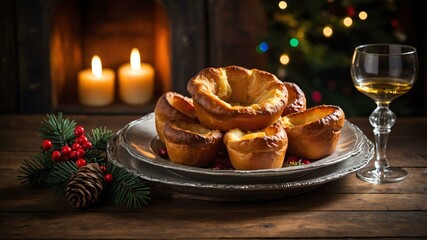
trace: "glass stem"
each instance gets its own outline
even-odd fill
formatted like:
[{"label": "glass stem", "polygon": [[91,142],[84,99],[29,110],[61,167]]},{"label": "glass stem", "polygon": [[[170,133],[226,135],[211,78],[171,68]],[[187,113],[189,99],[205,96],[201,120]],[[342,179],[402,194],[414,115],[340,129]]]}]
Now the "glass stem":
[{"label": "glass stem", "polygon": [[395,124],[396,118],[395,114],[389,109],[389,104],[377,103],[377,107],[371,114],[369,118],[370,124],[374,127],[373,132],[375,137],[376,151],[376,156],[375,167],[378,172],[384,172],[389,166],[386,154],[386,150],[388,138],[390,132],[393,125]]}]

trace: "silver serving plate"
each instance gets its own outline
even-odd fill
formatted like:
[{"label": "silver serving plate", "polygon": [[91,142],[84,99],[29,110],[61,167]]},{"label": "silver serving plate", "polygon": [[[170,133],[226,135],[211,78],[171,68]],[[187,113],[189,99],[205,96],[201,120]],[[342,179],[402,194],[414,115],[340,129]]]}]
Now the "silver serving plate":
[{"label": "silver serving plate", "polygon": [[163,171],[167,171],[180,177],[192,180],[200,180],[208,182],[221,183],[243,184],[252,183],[263,183],[282,182],[298,178],[310,173],[311,171],[336,164],[360,153],[364,146],[365,136],[359,128],[346,120],[339,139],[335,152],[329,156],[318,160],[306,165],[292,166],[274,169],[248,170],[217,170],[206,168],[192,167],[174,163],[166,159],[161,158],[158,154],[160,147],[165,146],[158,138],[155,126],[155,118],[154,113],[151,113],[131,122],[121,129],[118,135],[119,144],[125,148],[135,161],[140,161],[152,166],[154,168],[159,168]]},{"label": "silver serving plate", "polygon": [[[355,155],[348,157],[345,161],[341,161],[335,164],[316,169],[299,178],[288,181],[276,182],[276,180],[270,183],[237,183],[235,184],[215,182],[210,181],[206,182],[204,178],[198,179],[198,177],[188,178],[183,177],[173,174],[165,168],[154,165],[146,161],[142,161],[129,153],[120,143],[119,138],[120,130],[107,145],[107,153],[109,160],[120,167],[124,167],[127,171],[148,181],[156,183],[165,188],[174,192],[178,192],[180,196],[196,199],[223,201],[249,201],[273,199],[287,197],[302,194],[313,190],[328,182],[341,178],[362,168],[367,165],[374,155],[374,144],[363,135],[362,138],[361,150]],[[218,173],[220,177],[222,173]]]}]

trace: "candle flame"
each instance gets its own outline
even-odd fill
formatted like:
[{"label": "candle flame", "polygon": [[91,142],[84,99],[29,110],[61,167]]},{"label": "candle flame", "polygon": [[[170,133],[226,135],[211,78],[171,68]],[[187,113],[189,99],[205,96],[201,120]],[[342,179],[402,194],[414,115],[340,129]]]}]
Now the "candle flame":
[{"label": "candle flame", "polygon": [[100,57],[96,55],[94,55],[91,62],[92,66],[92,74],[97,78],[101,78],[102,76],[102,65]]},{"label": "candle flame", "polygon": [[140,59],[140,54],[137,48],[133,48],[131,52],[130,61],[131,69],[134,70],[139,70],[141,66]]}]

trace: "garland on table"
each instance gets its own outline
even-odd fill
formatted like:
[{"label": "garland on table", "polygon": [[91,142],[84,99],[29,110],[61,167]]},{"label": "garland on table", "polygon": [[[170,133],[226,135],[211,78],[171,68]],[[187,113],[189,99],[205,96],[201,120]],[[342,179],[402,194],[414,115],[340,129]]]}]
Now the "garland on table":
[{"label": "garland on table", "polygon": [[63,118],[62,113],[58,113],[57,116],[48,114],[46,118],[42,120],[40,127],[40,136],[43,140],[41,146],[41,151],[35,154],[29,159],[24,159],[18,179],[27,186],[32,188],[39,187],[45,187],[53,189],[60,197],[64,197],[75,208],[85,208],[101,202],[125,206],[129,208],[138,208],[148,204],[150,190],[143,180],[107,160],[106,151],[107,143],[113,135],[112,131],[103,126],[92,130],[91,134],[86,134],[84,127],[67,118]]}]

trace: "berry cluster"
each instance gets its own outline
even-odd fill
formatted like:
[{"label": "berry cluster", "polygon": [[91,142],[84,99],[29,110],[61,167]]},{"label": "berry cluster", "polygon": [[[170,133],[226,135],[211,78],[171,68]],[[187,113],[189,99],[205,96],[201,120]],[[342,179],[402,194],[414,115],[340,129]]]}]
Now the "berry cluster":
[{"label": "berry cluster", "polygon": [[[87,165],[87,162],[85,158],[86,152],[93,147],[92,143],[85,135],[85,130],[83,126],[77,125],[74,130],[75,139],[71,146],[67,144],[63,146],[59,149],[53,149],[53,144],[49,139],[43,140],[42,144],[42,148],[44,152],[51,151],[51,159],[56,162],[74,161],[77,167],[80,168]],[[113,182],[113,177],[110,173],[103,175],[106,182]],[[101,170],[105,173],[107,169],[105,166],[100,166]]]},{"label": "berry cluster", "polygon": [[210,168],[214,170],[234,170],[234,169],[229,159],[230,158],[224,157],[218,157],[220,158],[216,158],[211,165],[211,167]]},{"label": "berry cluster", "polygon": [[287,156],[285,160],[284,166],[294,166],[310,164],[311,163],[310,160],[306,159],[303,159],[296,156],[294,156],[290,155],[292,156]]}]

